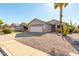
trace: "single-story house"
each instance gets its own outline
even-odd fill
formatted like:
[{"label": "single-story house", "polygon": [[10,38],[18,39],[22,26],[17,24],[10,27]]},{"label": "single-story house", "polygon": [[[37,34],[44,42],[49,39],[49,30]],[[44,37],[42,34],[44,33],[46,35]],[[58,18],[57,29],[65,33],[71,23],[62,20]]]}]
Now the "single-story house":
[{"label": "single-story house", "polygon": [[14,23],[10,25],[10,28],[14,31],[23,31],[24,29],[24,27],[19,25],[20,24],[14,24]]},{"label": "single-story house", "polygon": [[9,27],[14,31],[15,31],[16,25],[17,24],[12,23]]},{"label": "single-story house", "polygon": [[24,31],[24,27],[22,26],[16,26],[15,31]]},{"label": "single-story house", "polygon": [[[34,19],[29,23],[28,30],[30,32],[54,32],[58,31],[56,30],[60,28],[60,25],[59,27],[60,22],[56,20],[52,20],[48,22],[45,22],[36,18]],[[67,23],[63,22],[62,23],[63,28],[64,26],[64,25]]]},{"label": "single-story house", "polygon": [[30,32],[51,32],[51,28],[50,24],[49,24],[45,22],[35,18],[36,19],[34,19],[29,23],[28,30]]}]

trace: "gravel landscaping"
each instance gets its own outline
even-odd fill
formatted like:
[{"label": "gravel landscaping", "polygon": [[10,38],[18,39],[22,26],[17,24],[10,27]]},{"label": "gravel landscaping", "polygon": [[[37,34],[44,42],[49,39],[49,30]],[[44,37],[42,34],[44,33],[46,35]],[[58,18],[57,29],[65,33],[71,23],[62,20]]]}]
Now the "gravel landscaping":
[{"label": "gravel landscaping", "polygon": [[55,53],[57,55],[69,55],[69,53],[78,53],[78,52],[65,38],[62,39],[60,36],[58,36],[54,33],[47,33],[45,34],[40,36],[36,36],[28,37],[21,39],[15,39],[20,42],[21,42],[21,43],[32,47],[43,51],[52,55],[55,55],[52,53]]}]

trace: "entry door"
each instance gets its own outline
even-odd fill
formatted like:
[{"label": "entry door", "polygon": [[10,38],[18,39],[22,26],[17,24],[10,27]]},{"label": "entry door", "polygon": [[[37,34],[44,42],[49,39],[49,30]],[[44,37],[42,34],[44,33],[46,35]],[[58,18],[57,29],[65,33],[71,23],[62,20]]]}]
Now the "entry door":
[{"label": "entry door", "polygon": [[51,25],[51,31],[54,32],[55,32],[55,25]]}]

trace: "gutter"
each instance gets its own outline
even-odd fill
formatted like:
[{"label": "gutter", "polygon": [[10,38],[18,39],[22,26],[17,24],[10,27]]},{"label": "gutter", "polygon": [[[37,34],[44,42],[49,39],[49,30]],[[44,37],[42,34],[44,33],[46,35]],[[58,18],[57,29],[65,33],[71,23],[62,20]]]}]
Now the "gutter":
[{"label": "gutter", "polygon": [[0,51],[3,55],[4,56],[12,56],[12,54],[7,51],[4,47],[0,45]]}]

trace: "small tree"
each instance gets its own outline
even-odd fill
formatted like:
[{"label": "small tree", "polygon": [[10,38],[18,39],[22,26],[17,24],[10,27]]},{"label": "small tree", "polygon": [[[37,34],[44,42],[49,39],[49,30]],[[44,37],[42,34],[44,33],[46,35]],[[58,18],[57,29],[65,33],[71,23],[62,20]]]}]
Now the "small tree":
[{"label": "small tree", "polygon": [[69,33],[72,33],[74,30],[76,26],[76,24],[73,24],[71,20],[70,21],[69,26],[70,28]]},{"label": "small tree", "polygon": [[2,25],[4,23],[2,19],[0,19],[0,25]]},{"label": "small tree", "polygon": [[76,28],[76,24],[73,24],[71,20],[70,19],[70,23],[65,25],[64,27],[64,31],[63,35],[66,36],[68,35],[66,34],[73,33],[74,29]]},{"label": "small tree", "polygon": [[63,36],[67,36],[67,34],[69,34],[70,27],[69,24],[66,24],[64,27],[64,29]]},{"label": "small tree", "polygon": [[0,19],[0,28],[3,23],[4,23],[2,19]]},{"label": "small tree", "polygon": [[21,26],[25,26],[28,25],[24,22],[23,22],[19,25]]},{"label": "small tree", "polygon": [[12,31],[8,24],[4,24],[3,27],[2,33],[3,32],[5,34],[13,33],[12,32]]},{"label": "small tree", "polygon": [[2,26],[1,26],[4,22],[3,23],[2,19],[0,19],[0,33],[2,30]]},{"label": "small tree", "polygon": [[26,31],[27,31],[28,28],[28,24],[24,22],[19,25],[22,26],[23,26],[25,32]]},{"label": "small tree", "polygon": [[9,25],[8,24],[4,24],[3,27],[3,29],[8,28],[9,28]]}]

